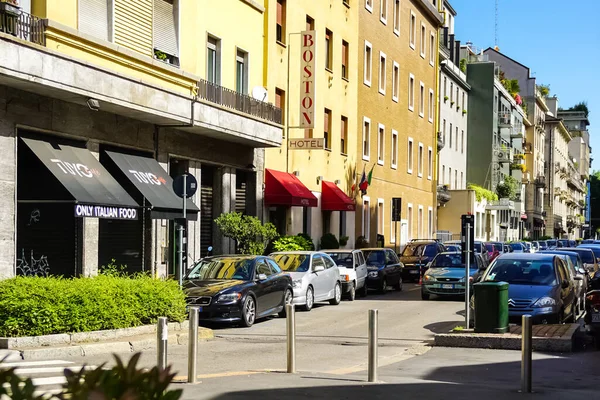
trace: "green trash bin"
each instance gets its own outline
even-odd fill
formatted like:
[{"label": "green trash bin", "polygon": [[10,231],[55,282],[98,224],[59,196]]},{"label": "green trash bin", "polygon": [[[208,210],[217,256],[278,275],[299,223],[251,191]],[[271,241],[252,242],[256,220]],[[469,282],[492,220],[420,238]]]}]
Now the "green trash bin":
[{"label": "green trash bin", "polygon": [[508,292],[509,284],[504,282],[483,282],[472,285],[474,289],[475,323],[474,331],[477,333],[506,333],[508,330]]}]

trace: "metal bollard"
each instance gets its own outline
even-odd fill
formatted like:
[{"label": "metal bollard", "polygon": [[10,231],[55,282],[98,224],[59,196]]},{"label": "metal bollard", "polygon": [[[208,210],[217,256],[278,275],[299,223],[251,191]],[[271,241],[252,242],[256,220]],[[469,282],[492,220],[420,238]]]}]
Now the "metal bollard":
[{"label": "metal bollard", "polygon": [[197,364],[198,342],[199,311],[199,306],[189,306],[189,315],[188,360],[188,383],[196,383],[197,377]]},{"label": "metal bollard", "polygon": [[378,309],[374,309],[369,311],[368,324],[369,333],[368,331],[368,382],[377,382],[378,352]]},{"label": "metal bollard", "polygon": [[168,319],[165,317],[159,317],[157,324],[157,365],[160,370],[166,369],[167,363],[167,350],[168,332],[168,328],[167,323]]},{"label": "metal bollard", "polygon": [[522,353],[521,376],[521,393],[532,393],[532,322],[531,315],[522,315]]},{"label": "metal bollard", "polygon": [[285,304],[286,314],[286,322],[287,344],[287,373],[296,373],[296,349],[295,316],[295,308],[293,304]]}]

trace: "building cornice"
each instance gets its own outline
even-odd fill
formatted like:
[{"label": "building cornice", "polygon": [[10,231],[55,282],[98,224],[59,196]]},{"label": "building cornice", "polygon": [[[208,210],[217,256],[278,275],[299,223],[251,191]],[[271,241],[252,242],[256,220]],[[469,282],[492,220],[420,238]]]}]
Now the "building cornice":
[{"label": "building cornice", "polygon": [[443,16],[434,5],[427,0],[414,0],[413,2],[427,15],[434,21],[436,22],[435,26],[439,27],[442,26],[444,22],[444,18]]},{"label": "building cornice", "polygon": [[472,87],[449,66],[447,65],[448,61],[445,61],[441,63],[440,64],[443,72],[451,76],[455,82],[461,86],[465,91],[470,91]]},{"label": "building cornice", "polygon": [[450,3],[449,1],[445,0],[444,1],[443,3],[446,8],[453,16],[457,16],[457,12],[456,11]]}]

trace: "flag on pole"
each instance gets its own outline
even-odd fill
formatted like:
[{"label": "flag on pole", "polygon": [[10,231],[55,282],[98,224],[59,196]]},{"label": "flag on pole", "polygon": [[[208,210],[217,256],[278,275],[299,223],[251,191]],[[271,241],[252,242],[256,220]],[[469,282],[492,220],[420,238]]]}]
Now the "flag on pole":
[{"label": "flag on pole", "polygon": [[368,184],[365,171],[365,166],[363,166],[363,171],[359,185],[360,190],[364,193],[363,194],[365,193],[368,186]]},{"label": "flag on pole", "polygon": [[374,163],[369,173],[368,174],[367,178],[368,186],[372,185],[371,184],[373,172],[373,170],[375,166],[375,164]]}]

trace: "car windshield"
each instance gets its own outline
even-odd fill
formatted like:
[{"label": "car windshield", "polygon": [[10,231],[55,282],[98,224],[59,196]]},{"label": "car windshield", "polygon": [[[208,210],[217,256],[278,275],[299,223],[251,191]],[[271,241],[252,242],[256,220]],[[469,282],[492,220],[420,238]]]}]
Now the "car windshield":
[{"label": "car windshield", "polygon": [[273,254],[272,256],[282,269],[289,272],[308,272],[310,265],[310,256],[305,254]]},{"label": "car windshield", "polygon": [[557,241],[555,240],[548,240],[547,243],[548,246],[555,246],[557,245]]},{"label": "car windshield", "polygon": [[[465,268],[465,266],[462,262],[461,254],[455,253],[439,253],[433,261],[430,268]],[[472,264],[471,269],[477,266]]]},{"label": "car windshield", "polygon": [[421,256],[432,257],[436,255],[436,245],[432,244],[426,244],[420,243],[422,244],[410,244],[406,246],[402,253],[402,256],[410,257],[413,256]]},{"label": "car windshield", "polygon": [[456,245],[447,245],[445,246],[448,252],[449,251],[461,251],[461,250],[460,246]]},{"label": "car windshield", "polygon": [[334,261],[339,267],[353,268],[353,257],[352,253],[347,253],[343,252],[345,253],[327,253]]},{"label": "car windshield", "polygon": [[538,260],[524,260],[505,258],[499,258],[490,267],[484,279],[485,282],[505,282],[516,285],[533,285],[554,286],[557,282],[552,259]]},{"label": "car windshield", "polygon": [[249,258],[219,258],[215,259],[208,259],[199,261],[189,272],[186,277],[186,279],[193,280],[207,280],[214,279],[225,280],[234,279],[247,281],[253,279],[254,267],[254,260]]},{"label": "car windshield", "polygon": [[366,263],[369,265],[385,265],[385,254],[383,250],[373,250],[371,251],[364,251],[364,252],[366,259]]},{"label": "car windshield", "polygon": [[483,253],[483,249],[482,244],[483,243],[477,242],[474,243],[475,251],[478,253]]},{"label": "car windshield", "polygon": [[589,264],[593,264],[594,262],[594,256],[592,251],[580,250],[575,250],[575,249],[572,251],[576,251],[579,255],[584,263]]},{"label": "car windshield", "polygon": [[494,244],[490,243],[488,243],[485,245],[488,252],[494,252],[494,251],[499,248]]},{"label": "car windshield", "polygon": [[600,258],[600,247],[594,245],[592,246],[583,245],[585,246],[578,246],[582,248],[587,248],[591,250],[594,254],[596,258]]},{"label": "car windshield", "polygon": [[513,243],[509,245],[511,246],[513,250],[523,250],[523,245],[520,243]]},{"label": "car windshield", "polygon": [[569,246],[569,242],[570,241],[566,240],[562,239],[564,240],[559,240],[557,241],[565,247],[568,247]]}]

